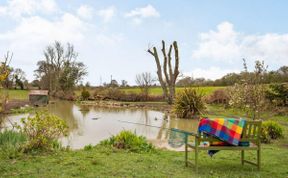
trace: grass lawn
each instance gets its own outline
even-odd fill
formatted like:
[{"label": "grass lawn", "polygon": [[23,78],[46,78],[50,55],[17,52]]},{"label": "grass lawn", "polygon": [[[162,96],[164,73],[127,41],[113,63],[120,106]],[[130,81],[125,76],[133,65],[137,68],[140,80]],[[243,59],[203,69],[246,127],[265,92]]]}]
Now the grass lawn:
[{"label": "grass lawn", "polygon": [[27,90],[6,90],[0,89],[0,93],[1,92],[3,93],[8,92],[9,99],[12,100],[26,100],[28,99],[28,95],[29,91]]},{"label": "grass lawn", "polygon": [[[210,94],[214,91],[218,89],[222,89],[226,87],[216,86],[218,87],[193,87],[195,88],[199,88],[199,90],[203,92],[205,95],[209,95]],[[140,88],[136,87],[131,87],[127,88],[121,88],[120,90],[127,93],[139,93],[141,92]],[[150,95],[162,95],[162,88],[160,87],[152,87],[149,92]],[[176,87],[176,92],[184,89],[184,87]],[[81,93],[81,91],[80,90],[76,90],[75,92],[78,97]],[[92,95],[94,91],[93,89],[92,89],[88,89],[89,93],[90,91]]]},{"label": "grass lawn", "polygon": [[[205,95],[209,95],[210,94],[214,91],[218,89],[226,88],[224,87],[192,87],[195,88],[199,88],[200,92],[201,90]],[[160,87],[152,87],[150,91],[150,94],[153,95],[162,95],[162,88]],[[140,88],[125,88],[121,89],[122,91],[135,93],[141,93]],[[184,89],[184,87],[176,87],[176,93],[178,90],[178,92]]]},{"label": "grass lawn", "polygon": [[[61,151],[54,153],[30,154],[26,154],[16,159],[0,159],[0,177],[244,177],[267,177],[271,178],[278,177],[284,178],[288,176],[288,169],[287,165],[288,159],[288,120],[287,115],[281,116],[277,116],[270,113],[264,113],[264,119],[271,119],[277,121],[283,126],[285,137],[270,144],[262,144],[261,157],[261,172],[257,171],[256,167],[251,165],[246,164],[242,167],[240,163],[240,151],[221,151],[211,158],[208,155],[206,151],[200,151],[199,170],[198,174],[195,173],[193,166],[185,167],[184,158],[184,152],[179,152],[163,150],[159,150],[155,153],[135,153],[104,147],[95,147],[90,150],[65,151]],[[234,115],[243,116],[240,112],[229,109],[216,105],[210,105],[208,108],[210,116],[214,117],[219,116],[230,117]],[[245,155],[246,159],[251,160],[255,160],[257,152],[247,151]],[[189,155],[190,158],[194,158],[193,150]]]},{"label": "grass lawn", "polygon": [[[97,147],[90,150],[67,151],[63,151],[47,155],[26,155],[20,158],[13,160],[0,160],[0,176],[3,177],[98,177],[96,176],[105,177],[246,177],[281,177],[283,178],[288,176],[287,161],[288,163],[288,149],[283,147],[279,147],[271,145],[263,145],[262,154],[262,168],[259,173],[254,166],[248,165],[240,166],[240,151],[221,151],[212,158],[209,157],[205,151],[201,151],[200,158],[199,171],[197,175],[192,166],[185,167],[183,152],[178,152],[161,150],[156,153],[130,153],[123,151],[115,150],[108,148]],[[248,159],[253,159],[252,151],[246,154]],[[189,156],[193,158],[192,152]]]}]

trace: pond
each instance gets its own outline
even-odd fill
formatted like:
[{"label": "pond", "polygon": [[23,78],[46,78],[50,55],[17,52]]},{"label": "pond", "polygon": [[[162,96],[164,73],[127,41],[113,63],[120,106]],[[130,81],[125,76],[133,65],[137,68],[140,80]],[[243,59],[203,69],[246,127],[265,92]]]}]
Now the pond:
[{"label": "pond", "polygon": [[[167,143],[169,136],[169,129],[165,128],[176,128],[187,131],[196,131],[198,124],[197,120],[178,119],[158,111],[140,109],[116,108],[101,108],[94,106],[80,106],[68,101],[60,101],[50,104],[46,107],[48,111],[64,119],[68,123],[70,133],[68,137],[61,139],[62,144],[65,146],[69,145],[72,149],[79,149],[89,144],[95,145],[101,141],[101,140],[109,138],[111,135],[115,135],[123,130],[130,130],[134,132],[138,135],[143,135],[151,142],[157,146],[171,149]],[[5,117],[4,127],[10,127],[12,123],[19,122],[21,118],[28,116],[30,114],[22,114],[18,115],[10,115]]]}]

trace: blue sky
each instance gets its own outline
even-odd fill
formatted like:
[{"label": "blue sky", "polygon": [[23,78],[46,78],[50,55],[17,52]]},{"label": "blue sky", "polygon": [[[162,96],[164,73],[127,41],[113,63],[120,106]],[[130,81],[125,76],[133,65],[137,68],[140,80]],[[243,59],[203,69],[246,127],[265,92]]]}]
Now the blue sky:
[{"label": "blue sky", "polygon": [[184,75],[214,79],[219,78],[229,72],[238,72],[242,70],[242,58],[246,58],[252,71],[255,59],[264,60],[270,70],[278,68],[283,65],[288,65],[288,26],[287,22],[288,16],[288,1],[257,0],[251,1],[247,0],[231,1],[215,0],[197,1],[186,0],[176,1],[166,1],[162,0],[144,1],[120,0],[116,1],[68,0],[0,0],[0,57],[7,51],[13,51],[14,57],[11,65],[22,68],[26,73],[29,80],[34,79],[33,72],[36,68],[36,64],[39,59],[43,59],[43,51],[46,46],[56,40],[73,43],[79,54],[79,59],[87,65],[89,74],[84,80],[96,85],[100,84],[100,78],[105,82],[109,82],[111,74],[115,80],[127,80],[129,84],[134,84],[136,74],[143,72],[150,72],[156,76],[156,69],[153,58],[146,51],[149,46],[160,46],[162,38],[168,44],[175,40],[178,42],[180,53],[180,71]]}]

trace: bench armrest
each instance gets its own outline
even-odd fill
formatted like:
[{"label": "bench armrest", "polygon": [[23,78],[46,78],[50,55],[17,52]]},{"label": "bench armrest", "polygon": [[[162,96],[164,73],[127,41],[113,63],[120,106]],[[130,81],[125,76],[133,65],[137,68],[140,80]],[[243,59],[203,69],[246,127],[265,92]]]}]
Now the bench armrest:
[{"label": "bench armrest", "polygon": [[171,131],[179,132],[185,134],[187,136],[194,136],[198,138],[199,137],[198,134],[192,132],[188,132],[186,131],[174,128],[171,128]]}]

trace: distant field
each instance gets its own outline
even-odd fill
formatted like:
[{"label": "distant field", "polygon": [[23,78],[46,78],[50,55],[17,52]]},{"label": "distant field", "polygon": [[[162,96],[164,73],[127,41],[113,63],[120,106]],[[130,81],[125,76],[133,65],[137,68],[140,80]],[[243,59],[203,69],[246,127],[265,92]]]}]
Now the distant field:
[{"label": "distant field", "polygon": [[26,100],[28,99],[28,95],[29,91],[27,90],[6,90],[0,89],[0,92],[3,93],[8,92],[9,99],[12,100]]},{"label": "distant field", "polygon": [[[0,92],[8,92],[9,96],[10,101],[11,100],[15,99],[16,100],[27,100],[29,91],[27,90],[6,90],[0,89]],[[211,94],[215,90],[224,88],[226,87],[193,87],[195,88],[199,88],[199,90],[203,92],[206,96],[207,95]],[[123,88],[119,90],[126,92],[127,93],[139,93],[141,92],[140,88],[136,88]],[[162,95],[162,91],[161,87],[153,87],[152,89],[151,87],[150,94],[153,95]],[[79,96],[81,92],[80,90],[76,90],[75,93]],[[176,88],[176,92],[185,89],[183,88]],[[89,89],[90,92],[93,93],[93,89]]]},{"label": "distant field", "polygon": [[[226,87],[194,87],[192,88],[197,88],[201,91],[206,95],[208,95],[212,93],[214,91],[218,89],[222,89]],[[152,89],[151,87],[150,94],[153,95],[160,95],[162,94],[162,90],[161,87],[153,87]],[[140,93],[140,88],[125,88],[120,90],[122,90],[122,91],[133,93]],[[182,88],[178,87],[176,89],[176,94],[179,91],[183,90],[185,88],[181,87]]]}]

